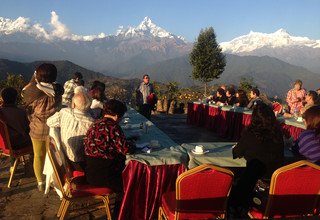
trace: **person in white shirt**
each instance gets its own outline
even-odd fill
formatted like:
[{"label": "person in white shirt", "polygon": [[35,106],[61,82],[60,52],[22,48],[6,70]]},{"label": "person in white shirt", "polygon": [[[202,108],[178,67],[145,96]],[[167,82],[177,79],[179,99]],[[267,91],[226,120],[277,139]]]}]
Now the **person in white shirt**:
[{"label": "person in white shirt", "polygon": [[78,170],[82,171],[83,164],[84,158],[84,153],[83,138],[90,127],[94,121],[89,112],[91,101],[90,97],[84,92],[77,92],[72,99],[72,104],[71,108],[64,108],[57,112],[55,114],[48,118],[47,123],[48,127],[59,127],[61,136],[61,145],[64,152],[72,165],[74,170]]}]

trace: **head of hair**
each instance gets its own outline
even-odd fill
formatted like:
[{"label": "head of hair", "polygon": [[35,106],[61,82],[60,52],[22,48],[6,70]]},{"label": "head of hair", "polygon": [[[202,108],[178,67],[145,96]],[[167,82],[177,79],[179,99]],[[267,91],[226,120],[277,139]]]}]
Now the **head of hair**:
[{"label": "head of hair", "polygon": [[296,84],[300,85],[301,88],[302,85],[302,81],[298,79],[298,81],[297,79],[294,83],[295,86]]},{"label": "head of hair", "polygon": [[105,83],[101,82],[102,81],[95,80],[95,82],[94,80],[90,89],[91,90],[96,89],[94,88],[100,87],[103,91],[104,92],[106,87]]},{"label": "head of hair", "polygon": [[75,83],[79,86],[84,86],[85,84],[84,80],[80,79],[82,80],[79,80]]},{"label": "head of hair", "polygon": [[8,88],[4,88],[1,92],[1,96],[3,100],[4,104],[16,104],[18,93],[16,89],[12,87],[6,87]]},{"label": "head of hair", "polygon": [[126,105],[122,102],[118,100],[112,99],[105,103],[104,110],[104,114],[110,115],[112,116],[116,116],[116,115],[120,118],[122,117],[127,110],[127,109]]},{"label": "head of hair", "polygon": [[80,110],[81,111],[86,111],[90,108],[91,104],[91,100],[89,96],[85,93],[81,92],[79,92],[75,94],[72,99],[72,106],[76,109]]},{"label": "head of hair", "polygon": [[36,78],[38,82],[51,83],[55,82],[57,77],[57,69],[54,64],[48,63],[44,63],[42,64],[36,68]]},{"label": "head of hair", "polygon": [[103,88],[98,86],[98,87],[95,88],[90,92],[92,99],[95,99],[99,101],[103,101],[105,96],[104,93],[104,92]]},{"label": "head of hair", "polygon": [[83,75],[79,72],[75,72],[73,75],[73,79],[77,80],[81,80],[83,77]]},{"label": "head of hair", "polygon": [[274,113],[271,107],[264,103],[258,103],[253,110],[251,123],[248,127],[248,130],[252,132],[261,142],[273,140],[275,143],[279,143],[283,141],[282,136],[280,125],[276,118]]},{"label": "head of hair", "polygon": [[226,89],[226,93],[227,91],[230,95],[231,93],[231,96],[235,95],[235,89],[232,87],[230,87]]},{"label": "head of hair", "polygon": [[317,106],[313,106],[306,110],[304,114],[303,113],[303,117],[306,123],[306,128],[309,129],[315,130],[317,136],[318,135],[320,134],[320,105],[315,105]]},{"label": "head of hair", "polygon": [[315,102],[318,100],[318,96],[317,92],[316,92],[312,90],[310,90],[309,92],[308,90],[307,96],[310,96],[314,103]]},{"label": "head of hair", "polygon": [[149,77],[149,78],[151,77],[147,74],[144,74],[143,76],[143,80],[145,77]]},{"label": "head of hair", "polygon": [[255,96],[260,96],[260,92],[259,89],[255,88],[253,88],[252,87],[251,92],[253,92],[253,94],[257,95]]},{"label": "head of hair", "polygon": [[217,91],[220,95],[225,96],[225,90],[221,88],[218,88]]}]

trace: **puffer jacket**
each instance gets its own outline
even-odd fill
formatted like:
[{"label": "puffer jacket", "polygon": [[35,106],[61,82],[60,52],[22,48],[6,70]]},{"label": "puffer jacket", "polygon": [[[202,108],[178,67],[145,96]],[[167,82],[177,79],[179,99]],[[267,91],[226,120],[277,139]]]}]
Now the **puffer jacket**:
[{"label": "puffer jacket", "polygon": [[21,94],[25,103],[27,107],[28,116],[30,123],[30,134],[31,138],[41,140],[45,140],[49,134],[49,128],[46,123],[48,117],[52,115],[57,111],[59,111],[61,107],[62,95],[64,91],[61,85],[56,83],[50,84],[50,88],[48,88],[41,90],[41,85],[38,84],[32,79],[29,84],[24,87]]}]

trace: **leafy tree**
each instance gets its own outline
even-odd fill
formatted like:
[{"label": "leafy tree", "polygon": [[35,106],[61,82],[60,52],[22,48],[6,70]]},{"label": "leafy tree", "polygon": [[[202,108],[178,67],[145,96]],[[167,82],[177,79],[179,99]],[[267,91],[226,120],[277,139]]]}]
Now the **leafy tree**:
[{"label": "leafy tree", "polygon": [[254,88],[258,88],[252,84],[254,84],[253,79],[252,77],[249,78],[243,77],[242,76],[239,82],[239,87],[238,85],[239,89],[245,90],[244,91],[248,94],[249,94],[251,89]]},{"label": "leafy tree", "polygon": [[[4,88],[8,87],[12,87],[16,89],[18,92],[18,94],[21,94],[21,91],[26,84],[27,84],[24,78],[21,74],[16,74],[10,73],[12,74],[7,74],[7,78],[3,80],[0,81],[0,91]],[[20,95],[18,95],[17,102],[18,105],[23,105],[22,100]]]},{"label": "leafy tree", "polygon": [[213,28],[210,27],[203,30],[201,30],[196,42],[195,43],[192,51],[190,55],[190,63],[192,66],[192,75],[193,79],[197,80],[204,83],[205,95],[207,94],[207,84],[213,80],[218,78],[223,72],[225,68],[226,62],[225,56],[222,52],[222,50],[216,41],[216,36]]},{"label": "leafy tree", "polygon": [[178,82],[176,82],[172,81],[174,82],[170,82],[165,86],[167,86],[167,90],[169,99],[173,100],[177,98],[179,95],[179,89]]}]

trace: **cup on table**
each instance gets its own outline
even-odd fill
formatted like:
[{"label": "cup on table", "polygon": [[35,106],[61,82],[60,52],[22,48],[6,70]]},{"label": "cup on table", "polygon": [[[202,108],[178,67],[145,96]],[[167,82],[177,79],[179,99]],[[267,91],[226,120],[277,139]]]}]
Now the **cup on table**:
[{"label": "cup on table", "polygon": [[224,106],[224,103],[220,103],[220,106]]},{"label": "cup on table", "polygon": [[194,149],[195,152],[198,153],[203,153],[204,151],[204,147],[201,145],[196,145]]},{"label": "cup on table", "polygon": [[303,118],[302,117],[298,117],[297,120],[297,122],[303,122]]}]

